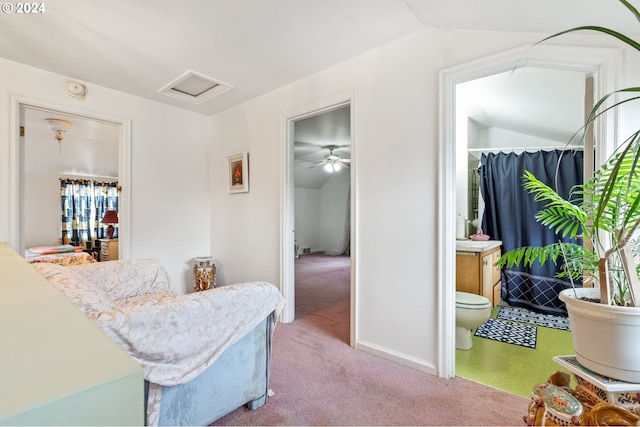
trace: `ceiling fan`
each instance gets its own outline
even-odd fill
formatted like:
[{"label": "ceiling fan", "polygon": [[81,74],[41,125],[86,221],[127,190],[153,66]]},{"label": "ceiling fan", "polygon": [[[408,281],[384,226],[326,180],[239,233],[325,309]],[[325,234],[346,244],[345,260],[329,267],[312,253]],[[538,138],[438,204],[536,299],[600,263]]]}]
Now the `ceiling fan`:
[{"label": "ceiling fan", "polygon": [[333,151],[339,148],[346,147],[345,145],[340,146],[336,145],[329,145],[321,147],[321,148],[329,150],[329,154],[324,157],[322,161],[311,167],[323,166],[323,169],[328,172],[331,173],[339,171],[343,167],[350,168],[350,159],[345,159],[333,154]]}]

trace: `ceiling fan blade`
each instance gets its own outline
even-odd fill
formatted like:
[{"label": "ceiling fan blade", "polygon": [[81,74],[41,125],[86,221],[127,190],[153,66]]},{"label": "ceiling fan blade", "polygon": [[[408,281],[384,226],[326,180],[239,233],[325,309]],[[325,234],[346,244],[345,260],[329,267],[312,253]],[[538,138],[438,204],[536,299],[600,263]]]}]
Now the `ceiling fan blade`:
[{"label": "ceiling fan blade", "polygon": [[325,145],[321,146],[322,149],[326,149],[331,150],[331,149],[336,150],[350,147],[350,144],[344,144],[340,145],[336,144],[328,144],[330,145]]},{"label": "ceiling fan blade", "polygon": [[323,147],[321,145],[317,144],[300,141],[294,141],[294,146],[302,148],[303,147],[315,148],[322,149]]},{"label": "ceiling fan blade", "polygon": [[325,159],[326,160],[323,160],[314,164],[315,165],[308,167],[310,168],[314,168],[319,166],[323,166],[327,163],[329,162]]}]

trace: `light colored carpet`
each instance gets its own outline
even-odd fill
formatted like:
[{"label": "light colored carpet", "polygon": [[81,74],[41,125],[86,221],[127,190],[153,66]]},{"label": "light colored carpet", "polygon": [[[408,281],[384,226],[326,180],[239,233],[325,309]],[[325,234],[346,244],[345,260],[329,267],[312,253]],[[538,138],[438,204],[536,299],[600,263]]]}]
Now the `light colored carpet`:
[{"label": "light colored carpet", "polygon": [[441,379],[351,348],[348,344],[349,330],[349,259],[345,257],[331,257],[320,255],[305,255],[298,260],[296,270],[296,306],[297,320],[290,324],[278,324],[274,334],[271,387],[275,394],[266,405],[254,411],[241,408],[217,421],[214,425],[454,425],[523,425],[522,416],[526,414],[528,399],[461,378]]}]

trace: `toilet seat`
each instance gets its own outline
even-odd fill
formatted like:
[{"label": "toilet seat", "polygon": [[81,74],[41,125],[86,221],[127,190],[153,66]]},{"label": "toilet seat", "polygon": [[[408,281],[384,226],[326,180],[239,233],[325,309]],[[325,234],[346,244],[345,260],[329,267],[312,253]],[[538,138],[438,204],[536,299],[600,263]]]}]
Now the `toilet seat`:
[{"label": "toilet seat", "polygon": [[487,308],[491,308],[491,303],[489,299],[483,296],[469,293],[465,292],[456,291],[456,308],[471,310],[486,310]]}]

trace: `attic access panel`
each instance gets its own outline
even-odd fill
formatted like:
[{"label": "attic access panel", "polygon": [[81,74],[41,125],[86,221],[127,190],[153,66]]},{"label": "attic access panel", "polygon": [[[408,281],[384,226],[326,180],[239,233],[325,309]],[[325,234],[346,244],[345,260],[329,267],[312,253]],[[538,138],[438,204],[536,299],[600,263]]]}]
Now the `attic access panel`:
[{"label": "attic access panel", "polygon": [[227,84],[200,73],[189,70],[176,79],[166,85],[158,91],[160,94],[194,104],[199,104],[234,87]]}]

